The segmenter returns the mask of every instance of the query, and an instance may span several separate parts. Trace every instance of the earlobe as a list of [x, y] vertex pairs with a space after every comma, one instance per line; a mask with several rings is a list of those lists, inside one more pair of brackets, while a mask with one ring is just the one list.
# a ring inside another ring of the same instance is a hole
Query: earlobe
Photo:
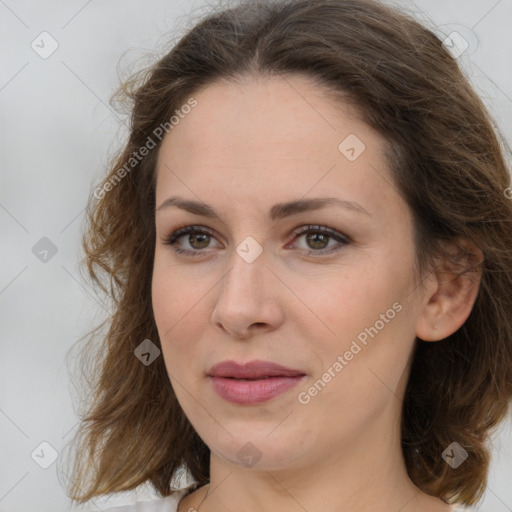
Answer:
[[438, 264], [434, 273], [433, 286], [426, 288], [425, 301], [416, 326], [416, 336], [423, 341], [438, 341], [446, 338], [455, 332], [465, 323], [471, 312], [477, 297], [480, 286], [482, 271], [483, 255], [480, 249], [470, 242], [460, 240], [456, 243], [452, 243], [442, 259], [438, 260]]

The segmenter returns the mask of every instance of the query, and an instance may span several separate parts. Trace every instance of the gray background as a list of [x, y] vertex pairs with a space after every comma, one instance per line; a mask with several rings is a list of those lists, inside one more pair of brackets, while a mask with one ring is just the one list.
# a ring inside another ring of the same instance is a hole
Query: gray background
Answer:
[[[40, 442], [47, 442], [59, 455], [73, 434], [77, 423], [65, 360], [66, 353], [75, 341], [104, 317], [104, 311], [82, 279], [77, 263], [81, 257], [81, 234], [85, 205], [91, 187], [99, 181], [108, 159], [124, 136], [123, 121], [109, 107], [109, 99], [118, 82], [117, 63], [124, 71], [167, 40], [180, 36], [193, 20], [189, 14], [199, 15], [208, 6], [205, 1], [165, 0], [46, 1], [0, 0], [0, 167], [1, 171], [0, 220], [3, 247], [0, 275], [1, 339], [0, 380], [0, 448], [0, 512], [71, 510], [56, 473], [57, 462], [44, 469], [30, 456], [42, 463], [50, 462], [51, 450]], [[512, 0], [419, 0], [401, 3], [443, 38], [456, 30], [470, 45], [458, 59], [501, 128], [506, 140], [512, 140]], [[512, 424], [505, 423], [496, 438], [489, 483], [481, 510], [493, 512], [512, 511]], [[34, 253], [46, 236], [58, 251], [42, 262]], [[136, 493], [110, 498], [108, 505], [125, 503], [151, 495], [144, 487]], [[34, 40], [40, 53], [51, 49], [52, 40], [40, 41], [44, 30], [58, 43], [57, 51], [43, 59], [31, 46]], [[85, 509], [98, 511], [105, 507], [106, 499], [97, 499]]]

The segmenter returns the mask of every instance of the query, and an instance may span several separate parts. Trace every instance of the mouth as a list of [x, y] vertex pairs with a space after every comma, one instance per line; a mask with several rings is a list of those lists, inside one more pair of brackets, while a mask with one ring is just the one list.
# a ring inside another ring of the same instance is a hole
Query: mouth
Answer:
[[256, 405], [267, 401], [289, 390], [300, 382], [306, 376], [304, 372], [266, 361], [253, 361], [244, 364], [240, 364], [233, 361], [224, 361], [212, 367], [207, 375], [212, 383], [213, 388], [220, 397], [229, 402], [241, 405]]
[[242, 381], [249, 381], [262, 380], [271, 378], [275, 378], [276, 376], [263, 376], [259, 377], [251, 378], [233, 377], [223, 377], [225, 378], [237, 380]]
[[251, 380], [275, 377], [294, 377], [304, 375], [303, 371], [289, 368], [273, 362], [267, 361], [255, 360], [244, 363], [238, 363], [231, 360], [227, 360], [216, 364], [208, 371], [208, 376]]

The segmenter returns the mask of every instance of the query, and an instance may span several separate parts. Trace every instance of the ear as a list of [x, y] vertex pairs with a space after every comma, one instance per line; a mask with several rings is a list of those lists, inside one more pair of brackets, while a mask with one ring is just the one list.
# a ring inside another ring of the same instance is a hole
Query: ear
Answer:
[[426, 341], [437, 341], [445, 338], [452, 334], [462, 326], [469, 316], [477, 296], [481, 280], [483, 257], [483, 252], [470, 241], [463, 239], [457, 239], [456, 241], [445, 243], [445, 254], [437, 259], [437, 263], [427, 285], [422, 310], [418, 318], [416, 328], [416, 336], [420, 339]]

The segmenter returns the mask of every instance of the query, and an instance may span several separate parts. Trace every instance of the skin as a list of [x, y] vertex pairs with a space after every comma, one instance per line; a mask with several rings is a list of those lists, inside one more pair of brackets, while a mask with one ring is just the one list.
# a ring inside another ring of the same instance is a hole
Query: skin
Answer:
[[[211, 511], [361, 511], [442, 512], [454, 509], [441, 500], [421, 492], [407, 476], [400, 445], [401, 408], [415, 336], [430, 342], [442, 339], [457, 330], [468, 317], [476, 297], [478, 281], [452, 275], [447, 264], [424, 278], [420, 287], [414, 279], [413, 221], [408, 207], [394, 187], [383, 156], [384, 139], [356, 117], [357, 112], [326, 95], [325, 91], [305, 76], [290, 76], [270, 79], [248, 75], [241, 83], [215, 82], [193, 95], [199, 104], [165, 136], [157, 159], [156, 208], [172, 195], [210, 204], [222, 218], [205, 218], [172, 206], [155, 211], [156, 241], [152, 290], [152, 303], [166, 367], [175, 393], [188, 419], [211, 450], [210, 483], [182, 499], [178, 511]], [[305, 372], [303, 383], [263, 404], [247, 406], [229, 403], [216, 394], [206, 373], [217, 362], [228, 359], [244, 362], [259, 358]], [[397, 302], [403, 307], [306, 405], [299, 402], [298, 395], [311, 387], [351, 345], [352, 341]], [[315, 197], [336, 197], [359, 203], [370, 215], [332, 206], [271, 222], [267, 213], [275, 203]], [[297, 228], [309, 224], [325, 226], [351, 238], [351, 243], [339, 245], [333, 237], [323, 242], [292, 233]], [[212, 237], [182, 236], [174, 247], [164, 243], [171, 233], [184, 225], [209, 227]], [[355, 134], [367, 147], [355, 161], [349, 161], [337, 147], [349, 134]], [[251, 264], [241, 257], [235, 249], [250, 235], [263, 251]], [[252, 468], [243, 464], [236, 454], [250, 441], [262, 456]], [[196, 257], [175, 253], [175, 246], [202, 253]], [[318, 256], [326, 246], [340, 250]]]

